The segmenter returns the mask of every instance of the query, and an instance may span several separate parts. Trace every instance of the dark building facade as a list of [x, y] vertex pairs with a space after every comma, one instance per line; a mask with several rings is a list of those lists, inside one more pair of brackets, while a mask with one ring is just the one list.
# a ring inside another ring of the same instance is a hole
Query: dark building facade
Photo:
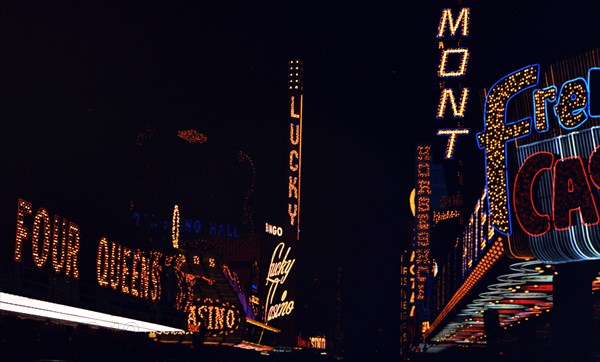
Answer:
[[[562, 361], [567, 359], [592, 360], [599, 354], [592, 341], [598, 336], [599, 325], [597, 315], [599, 270], [594, 218], [597, 193], [595, 182], [596, 125], [598, 118], [594, 88], [599, 61], [596, 49], [545, 67], [535, 64], [520, 69], [499, 80], [485, 93], [484, 128], [478, 135], [479, 147], [485, 151], [487, 184], [473, 207], [462, 232], [456, 234], [456, 241], [435, 279], [433, 292], [435, 300], [430, 327], [424, 333], [425, 340], [431, 343], [450, 343], [466, 346], [484, 346], [492, 353]], [[500, 148], [493, 144], [503, 130], [508, 130]]]

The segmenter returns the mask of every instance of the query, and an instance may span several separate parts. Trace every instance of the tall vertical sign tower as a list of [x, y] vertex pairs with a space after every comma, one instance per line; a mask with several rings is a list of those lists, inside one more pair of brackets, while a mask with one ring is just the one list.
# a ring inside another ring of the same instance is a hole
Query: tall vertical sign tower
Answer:
[[438, 129], [437, 136], [447, 137], [446, 149], [444, 155], [444, 159], [453, 159], [458, 136], [469, 135], [470, 129], [460, 126], [466, 114], [470, 88], [461, 84], [463, 79], [466, 75], [470, 52], [469, 47], [464, 46], [464, 39], [469, 36], [470, 14], [470, 8], [462, 6], [460, 9], [442, 8], [437, 31], [438, 47], [440, 51], [437, 74], [439, 79], [440, 95], [435, 119], [448, 122], [448, 118], [454, 119], [458, 127], [442, 128]]
[[266, 231], [268, 244], [266, 249], [269, 256], [266, 283], [265, 314], [265, 323], [280, 329], [277, 344], [284, 346], [291, 346], [296, 344], [297, 333], [295, 320], [296, 316], [295, 309], [296, 290], [295, 267], [297, 243], [300, 237], [300, 209], [301, 161], [302, 141], [303, 63], [299, 59], [288, 62], [289, 77], [288, 82], [288, 93], [289, 111], [287, 115], [287, 149], [286, 180], [287, 186], [285, 202], [285, 216], [281, 226], [266, 224]]
[[414, 276], [415, 280], [414, 288], [411, 294], [410, 302], [414, 304], [416, 312], [415, 318], [421, 325], [428, 326], [429, 320], [428, 301], [429, 297], [426, 292], [426, 282], [428, 275], [431, 271], [431, 260], [430, 256], [431, 236], [431, 211], [432, 187], [431, 182], [432, 156], [432, 145], [428, 143], [419, 143], [416, 149], [416, 172], [415, 219], [415, 234], [414, 247], [415, 253], [414, 266], [411, 272]]
[[303, 63], [299, 60], [289, 61], [288, 72], [289, 70], [288, 81], [290, 107], [289, 118], [289, 133], [288, 150], [289, 152], [287, 210], [288, 215], [287, 228], [295, 237], [295, 241], [299, 240], [300, 234], [300, 200], [302, 135], [302, 117], [303, 95]]

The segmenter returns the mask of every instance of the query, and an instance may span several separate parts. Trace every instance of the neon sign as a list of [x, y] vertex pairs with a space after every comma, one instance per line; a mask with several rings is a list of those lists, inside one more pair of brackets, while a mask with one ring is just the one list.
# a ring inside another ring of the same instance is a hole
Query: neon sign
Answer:
[[54, 215], [51, 222], [50, 213], [43, 207], [39, 208], [34, 217], [31, 230], [25, 226], [25, 215], [33, 215], [33, 204], [23, 199], [18, 199], [17, 208], [17, 217], [14, 256], [14, 262], [21, 262], [23, 253], [23, 243], [31, 237], [32, 258], [35, 265], [38, 269], [42, 269], [50, 258], [53, 271], [58, 274], [62, 273], [66, 276], [75, 279], [79, 279], [80, 228], [77, 224], [58, 215]]
[[[181, 218], [179, 208], [176, 206], [170, 219], [165, 218], [161, 219], [152, 214], [137, 212], [132, 213], [133, 225], [136, 227], [146, 228], [153, 231], [170, 231], [171, 236], [175, 232], [177, 232], [178, 247], [182, 239], [202, 235], [213, 237], [240, 238], [240, 233], [238, 230], [238, 225], [234, 223], [228, 223], [220, 221], [186, 218]], [[177, 229], [173, 226], [176, 221], [178, 225]]]
[[430, 266], [431, 262], [430, 257], [431, 219], [431, 196], [432, 192], [431, 183], [431, 175], [432, 145], [423, 145], [418, 145], [416, 158], [417, 162], [416, 169], [417, 183], [415, 199], [416, 197], [416, 244], [415, 253], [416, 258], [415, 262], [416, 270], [416, 287], [417, 291], [416, 298], [419, 302], [425, 300], [425, 286], [426, 276], [430, 271]]
[[288, 199], [287, 211], [289, 223], [289, 227], [295, 230], [296, 240], [299, 240], [300, 225], [300, 194], [301, 172], [302, 126], [302, 108], [303, 104], [302, 85], [302, 62], [297, 60], [289, 63], [290, 114], [289, 115], [289, 140], [288, 147], [289, 151], [288, 174], [288, 190], [287, 201]]
[[[590, 85], [593, 72], [599, 72], [600, 68], [589, 68], [587, 79], [580, 77], [567, 80], [559, 88], [555, 85], [537, 88], [540, 75], [538, 64], [522, 68], [504, 77], [491, 87], [486, 98], [484, 131], [477, 134], [479, 147], [485, 150], [486, 174], [489, 195], [490, 223], [498, 232], [510, 236], [510, 252], [514, 257], [527, 258], [534, 256], [543, 261], [557, 263], [600, 258], [600, 231], [597, 226], [600, 221], [597, 200], [600, 195], [600, 158], [598, 154], [600, 129], [597, 125], [599, 117], [592, 112], [590, 102]], [[528, 90], [531, 91], [532, 115], [509, 123], [508, 109], [512, 99]], [[514, 142], [518, 169], [510, 175], [508, 144]], [[559, 135], [540, 140], [539, 134]], [[558, 125], [554, 133], [550, 133], [553, 124]], [[527, 137], [532, 138], [535, 142], [525, 143]]]
[[[144, 251], [140, 249], [133, 249], [102, 236], [97, 245], [95, 263], [83, 263], [81, 273], [79, 258], [81, 246], [81, 228], [75, 223], [58, 215], [51, 216], [50, 212], [42, 206], [35, 211], [32, 202], [19, 198], [17, 203], [15, 243], [13, 258], [16, 263], [24, 263], [29, 260], [38, 270], [46, 267], [56, 274], [61, 274], [68, 278], [77, 279], [94, 278], [98, 286], [138, 300], [164, 304], [162, 280], [170, 274], [177, 278], [177, 291], [173, 305], [174, 311], [182, 311], [188, 314], [188, 325], [191, 331], [203, 331], [209, 337], [226, 336], [234, 332], [239, 328], [242, 315], [233, 302], [222, 302], [205, 298], [198, 298], [200, 284], [210, 286], [215, 284], [217, 280], [189, 271], [189, 264], [199, 265], [202, 261], [198, 255], [192, 255], [191, 261], [187, 264], [185, 255], [181, 253], [167, 255], [157, 251]], [[273, 263], [271, 276], [284, 282], [294, 262], [286, 260], [287, 252], [283, 261]], [[174, 211], [172, 234], [173, 242], [178, 239], [179, 219], [179, 212], [177, 206]], [[293, 302], [285, 302], [281, 312], [272, 312], [276, 314], [288, 314], [293, 308]], [[207, 267], [216, 268], [217, 264], [214, 258], [207, 258], [206, 263]], [[31, 243], [31, 253], [24, 247]], [[175, 294], [167, 293], [167, 299]], [[95, 273], [90, 267], [95, 265]], [[170, 273], [163, 273], [167, 268]]]
[[[280, 317], [291, 314], [294, 308], [294, 301], [286, 301], [287, 293], [287, 289], [278, 294], [277, 290], [279, 285], [283, 285], [287, 279], [295, 262], [295, 259], [288, 259], [292, 247], [286, 247], [282, 241], [277, 246], [272, 254], [266, 283], [268, 289], [265, 309], [267, 312], [266, 320], [267, 322]], [[276, 295], [280, 295], [279, 300], [275, 299]]]
[[[463, 87], [459, 92], [460, 96], [457, 96], [454, 89], [445, 87], [445, 80], [464, 77], [467, 72], [467, 67], [470, 53], [469, 48], [458, 46], [450, 47], [446, 48], [440, 40], [438, 47], [442, 49], [438, 66], [438, 76], [441, 80], [440, 85], [441, 91], [437, 109], [436, 118], [441, 120], [445, 118], [447, 111], [449, 105], [451, 109], [453, 118], [458, 120], [465, 117], [467, 107], [469, 92], [469, 87]], [[453, 39], [458, 35], [461, 38], [469, 36], [470, 14], [470, 8], [462, 7], [457, 16], [453, 17], [452, 9], [448, 8], [442, 9], [437, 31], [436, 38], [441, 39], [445, 38], [447, 31]], [[456, 144], [458, 136], [470, 134], [470, 130], [465, 128], [461, 128], [459, 122], [459, 127], [455, 128], [450, 128], [438, 129], [436, 136], [448, 136], [444, 159], [453, 159]], [[456, 43], [460, 44], [461, 39]]]
[[283, 234], [283, 228], [279, 226], [277, 226], [267, 223], [265, 223], [265, 232], [272, 235], [277, 236], [282, 236]]
[[109, 243], [106, 237], [102, 237], [98, 245], [96, 276], [99, 287], [109, 287], [113, 290], [120, 291], [124, 294], [155, 302], [160, 300], [161, 292], [160, 273], [162, 268], [158, 261], [162, 253], [154, 252], [147, 254], [140, 250], [133, 250], [114, 242]]
[[241, 323], [241, 316], [239, 310], [227, 302], [222, 302], [218, 300], [213, 300], [209, 298], [200, 299], [198, 304], [191, 304], [188, 310], [188, 330], [191, 332], [200, 332], [204, 333], [208, 336], [214, 337], [228, 335], [236, 331]]

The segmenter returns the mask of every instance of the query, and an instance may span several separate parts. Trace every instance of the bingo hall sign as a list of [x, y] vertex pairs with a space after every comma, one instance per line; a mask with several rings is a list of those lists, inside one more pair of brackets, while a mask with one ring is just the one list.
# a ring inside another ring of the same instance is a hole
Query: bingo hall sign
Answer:
[[484, 130], [476, 135], [479, 146], [485, 153], [486, 180], [489, 193], [490, 222], [494, 229], [508, 237], [508, 252], [510, 256], [523, 259], [534, 257], [544, 262], [559, 263], [600, 259], [600, 212], [598, 206], [600, 202], [600, 110], [598, 106], [600, 75], [598, 54], [594, 52], [572, 61], [558, 64], [559, 69], [550, 68], [547, 76], [541, 73], [539, 65], [530, 65], [515, 71], [496, 82], [487, 93], [484, 114]]

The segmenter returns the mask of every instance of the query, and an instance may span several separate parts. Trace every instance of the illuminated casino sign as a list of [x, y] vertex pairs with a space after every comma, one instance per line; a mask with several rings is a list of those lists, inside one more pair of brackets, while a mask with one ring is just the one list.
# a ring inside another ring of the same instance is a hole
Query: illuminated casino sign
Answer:
[[[225, 222], [218, 220], [195, 218], [179, 218], [180, 226], [179, 231], [182, 237], [188, 239], [201, 237], [218, 238], [240, 238], [241, 232], [247, 232], [246, 228], [240, 227], [237, 223]], [[137, 228], [142, 228], [157, 233], [161, 233], [168, 236], [171, 232], [172, 220], [169, 218], [160, 218], [153, 214], [136, 211], [132, 213], [133, 226]]]
[[[179, 208], [175, 206], [172, 229], [173, 253], [132, 248], [103, 236], [95, 243], [83, 237], [84, 233], [77, 223], [57, 214], [53, 215], [44, 207], [35, 207], [32, 202], [19, 197], [16, 203], [16, 232], [12, 234], [14, 238], [14, 248], [11, 252], [14, 270], [5, 263], [0, 271], [0, 295], [23, 304], [17, 306], [29, 308], [27, 314], [46, 315], [50, 312], [55, 318], [62, 319], [65, 312], [55, 314], [54, 307], [39, 307], [39, 305], [56, 305], [60, 311], [66, 308], [82, 310], [80, 321], [87, 324], [106, 325], [109, 317], [110, 322], [128, 314], [135, 314], [139, 319], [130, 319], [125, 322], [111, 322], [112, 328], [118, 324], [135, 331], [183, 331], [186, 317], [189, 331], [205, 333], [206, 342], [215, 337], [222, 342], [227, 335], [230, 343], [241, 337], [241, 333], [235, 333], [242, 325], [244, 316], [239, 303], [227, 302], [208, 296], [217, 295], [228, 298], [237, 296], [229, 286], [228, 280], [213, 256], [195, 254], [175, 248], [180, 226], [179, 219]], [[285, 281], [294, 262], [286, 261], [287, 252], [281, 261], [275, 261], [270, 276]], [[0, 301], [0, 309], [15, 308], [17, 302]], [[275, 314], [286, 314], [290, 307], [279, 308], [280, 303], [276, 303], [272, 310], [283, 310]], [[6, 271], [21, 270], [15, 278], [6, 278]], [[154, 318], [163, 325], [146, 323]], [[129, 308], [119, 307], [125, 299]], [[137, 322], [149, 326], [138, 329]], [[82, 300], [90, 301], [86, 306], [80, 305]], [[107, 317], [90, 317], [99, 313]], [[33, 303], [34, 307], [24, 303]], [[156, 313], [159, 307], [162, 313]]]
[[74, 279], [79, 279], [80, 227], [75, 223], [58, 215], [51, 217], [49, 211], [41, 206], [35, 213], [31, 222], [26, 224], [26, 215], [33, 215], [33, 207], [32, 203], [20, 198], [17, 203], [16, 230], [14, 253], [14, 262], [23, 262], [23, 244], [30, 239], [31, 245], [31, 254], [33, 262], [38, 269], [44, 268], [47, 263], [51, 266], [53, 271], [57, 274], [61, 274]]
[[191, 332], [202, 332], [206, 335], [214, 337], [221, 335], [227, 335], [233, 333], [240, 326], [241, 315], [239, 310], [227, 302], [222, 302], [218, 300], [213, 300], [209, 298], [204, 298], [197, 304], [193, 304], [189, 307], [188, 318], [188, 330]]
[[[471, 12], [469, 7], [463, 7], [458, 11], [454, 12], [450, 7], [442, 9], [437, 31], [436, 38], [440, 40], [438, 44], [440, 55], [437, 74], [440, 80], [440, 95], [437, 108], [436, 119], [443, 120], [447, 117], [448, 110], [451, 109], [451, 117], [458, 122], [458, 127], [438, 129], [437, 135], [447, 137], [447, 143], [444, 158], [449, 159], [453, 158], [458, 136], [470, 134], [470, 129], [460, 127], [460, 121], [465, 118], [469, 95], [469, 88], [461, 85], [459, 90], [452, 87], [453, 81], [462, 80], [466, 75], [470, 52], [469, 48], [464, 46], [462, 41], [470, 35], [470, 20]], [[446, 46], [443, 41], [448, 35], [451, 39], [456, 39], [451, 46]]]
[[[486, 98], [484, 117], [484, 130], [477, 135], [480, 148], [485, 151], [487, 185], [489, 194], [490, 223], [500, 233], [509, 236], [509, 254], [519, 258], [530, 258], [534, 256], [543, 262], [558, 263], [594, 259], [600, 259], [600, 219], [598, 205], [600, 194], [600, 157], [599, 153], [600, 137], [600, 113], [593, 109], [590, 101], [593, 96], [590, 85], [594, 83], [600, 68], [591, 66], [585, 70], [577, 69], [582, 76], [559, 79], [560, 83], [554, 84], [556, 77], [541, 77], [539, 65], [529, 65], [502, 78], [491, 87]], [[515, 106], [517, 98], [529, 104], [530, 113], [514, 121], [510, 108]], [[540, 79], [545, 79], [547, 84], [539, 86]]]
[[163, 269], [159, 263], [161, 257], [161, 253], [157, 252], [146, 253], [141, 250], [132, 250], [115, 242], [109, 242], [106, 237], [102, 237], [98, 245], [97, 263], [96, 274], [98, 285], [102, 287], [109, 287], [113, 290], [136, 297], [148, 300], [159, 301], [161, 293], [160, 272]]
[[283, 228], [279, 226], [275, 226], [268, 223], [265, 223], [265, 232], [272, 235], [277, 236], [282, 236], [283, 234]]
[[265, 309], [267, 322], [277, 318], [291, 314], [294, 309], [294, 300], [286, 300], [288, 293], [286, 289], [278, 289], [285, 284], [296, 260], [290, 258], [291, 247], [286, 247], [285, 243], [281, 242], [276, 247], [271, 257], [271, 261], [269, 265], [268, 274], [266, 281], [267, 291], [266, 304]]
[[266, 250], [263, 261], [263, 270], [266, 270], [264, 292], [262, 297], [264, 308], [264, 323], [283, 331], [278, 336], [278, 342], [282, 344], [296, 344], [297, 335], [294, 315], [296, 294], [296, 282], [294, 266], [296, 262], [296, 247], [300, 237], [300, 219], [302, 155], [303, 87], [303, 60], [290, 60], [288, 64], [288, 95], [285, 127], [286, 149], [285, 177], [282, 181], [286, 184], [283, 208], [275, 217], [278, 225], [266, 222], [263, 236], [266, 243]]
[[431, 178], [432, 148], [431, 144], [419, 144], [416, 150], [416, 174], [417, 182], [415, 199], [416, 209], [415, 215], [416, 221], [415, 265], [416, 283], [416, 301], [423, 301], [425, 298], [425, 283], [427, 274], [431, 272], [430, 246], [431, 232], [431, 199], [432, 195]]
[[494, 230], [489, 223], [489, 212], [487, 206], [487, 190], [484, 189], [482, 196], [477, 201], [473, 213], [470, 215], [468, 224], [463, 232], [461, 239], [462, 239], [462, 277], [466, 278], [471, 270], [476, 266], [478, 261], [480, 260], [495, 236]]
[[302, 109], [303, 101], [302, 86], [303, 65], [302, 61], [296, 60], [289, 62], [289, 92], [290, 102], [289, 125], [288, 154], [288, 192], [287, 201], [288, 227], [296, 232], [290, 234], [295, 236], [298, 241], [300, 230], [300, 200], [301, 168], [302, 134]]

